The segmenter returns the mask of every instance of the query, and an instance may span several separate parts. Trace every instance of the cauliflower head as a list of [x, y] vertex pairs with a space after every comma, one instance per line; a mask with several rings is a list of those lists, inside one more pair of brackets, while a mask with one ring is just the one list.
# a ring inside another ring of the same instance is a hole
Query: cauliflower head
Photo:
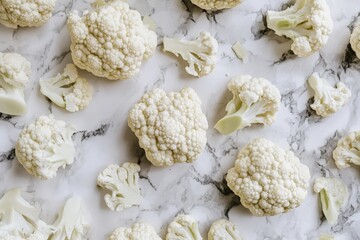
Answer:
[[252, 125], [253, 124], [263, 124], [270, 125], [275, 121], [277, 112], [279, 108], [281, 97], [279, 90], [267, 80], [263, 78], [258, 78], [247, 75], [235, 77], [229, 82], [228, 87], [229, 91], [233, 94], [233, 98], [226, 106], [225, 111], [228, 113], [216, 123], [215, 127], [221, 134], [229, 134], [235, 131]]
[[337, 83], [336, 88], [332, 87], [327, 81], [326, 79], [320, 78], [318, 74], [314, 72], [308, 80], [310, 87], [315, 91], [314, 99], [314, 103], [310, 105], [312, 109], [316, 111], [316, 114], [325, 117], [334, 113], [341, 109], [349, 100], [351, 96], [351, 91], [341, 82]]
[[191, 0], [192, 3], [197, 6], [203, 9], [207, 10], [211, 10], [213, 11], [225, 9], [234, 7], [242, 1], [243, 0]]
[[161, 239], [157, 234], [154, 228], [149, 224], [141, 222], [140, 222], [133, 224], [131, 228], [122, 227], [118, 228], [109, 236], [108, 240], [161, 240]]
[[229, 170], [226, 178], [228, 186], [234, 193], [240, 197], [241, 204], [246, 208], [248, 208], [253, 215], [260, 216], [271, 216], [287, 212], [299, 206], [306, 199], [310, 176], [308, 167], [300, 162], [293, 152], [284, 150], [270, 141], [263, 138], [257, 138], [240, 150], [234, 167]]
[[201, 109], [201, 102], [198, 96], [194, 90], [190, 88], [185, 88], [178, 92], [173, 92], [167, 93], [160, 89], [156, 89], [146, 93], [134, 107], [130, 111], [128, 119], [128, 125], [138, 138], [140, 147], [144, 149], [148, 160], [155, 166], [169, 166], [176, 163], [191, 162], [196, 160], [205, 147], [206, 143], [206, 131], [208, 127], [207, 119]]
[[55, 177], [58, 169], [61, 167], [65, 168], [65, 166], [74, 163], [75, 149], [72, 137], [75, 131], [74, 127], [60, 120], [56, 120], [52, 115], [48, 116], [40, 116], [35, 122], [30, 124], [23, 129], [20, 134], [16, 144], [15, 153], [18, 160], [21, 163], [28, 173], [33, 175], [41, 179], [49, 179]]
[[224, 219], [220, 219], [212, 224], [210, 229], [208, 233], [208, 240], [240, 240], [242, 239], [234, 223]]
[[202, 240], [199, 229], [197, 221], [190, 216], [188, 215], [183, 215], [183, 214], [178, 216], [169, 224], [165, 240]]
[[0, 0], [0, 23], [10, 28], [25, 27], [37, 27], [42, 25], [47, 22], [50, 18], [55, 7], [56, 0]]
[[360, 165], [360, 132], [353, 132], [339, 140], [337, 146], [333, 152], [333, 157], [335, 161], [336, 166], [340, 169], [346, 168], [350, 166], [350, 164]]
[[330, 10], [327, 4], [326, 0], [296, 0], [295, 4], [287, 9], [279, 12], [271, 11], [267, 11], [267, 25], [270, 29], [274, 30], [277, 35], [281, 36], [285, 36], [293, 40], [291, 47], [291, 50], [300, 57], [306, 57], [321, 49], [327, 42], [333, 28], [333, 22], [331, 17]]
[[350, 43], [351, 47], [356, 54], [357, 57], [360, 58], [360, 21], [358, 21], [354, 27], [352, 34], [351, 32]]
[[72, 58], [76, 66], [80, 68], [88, 71], [97, 76], [106, 78], [110, 80], [118, 80], [130, 78], [137, 74], [143, 60], [148, 58], [154, 53], [157, 43], [157, 37], [156, 33], [148, 29], [143, 23], [139, 12], [129, 9], [129, 5], [125, 2], [121, 0], [111, 0], [104, 4], [98, 4], [94, 11], [85, 11], [81, 18], [76, 11], [71, 12], [68, 18], [67, 24], [71, 39], [71, 50]]

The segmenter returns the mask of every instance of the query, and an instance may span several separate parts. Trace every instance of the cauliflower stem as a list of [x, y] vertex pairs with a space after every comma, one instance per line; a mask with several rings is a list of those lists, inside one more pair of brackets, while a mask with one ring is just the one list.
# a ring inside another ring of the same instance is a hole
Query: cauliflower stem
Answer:
[[5, 82], [0, 72], [0, 104], [1, 102], [0, 108], [0, 112], [7, 114], [14, 115], [21, 115], [25, 113], [26, 113], [27, 109], [26, 103], [24, 97], [23, 89], [21, 88], [17, 88]]

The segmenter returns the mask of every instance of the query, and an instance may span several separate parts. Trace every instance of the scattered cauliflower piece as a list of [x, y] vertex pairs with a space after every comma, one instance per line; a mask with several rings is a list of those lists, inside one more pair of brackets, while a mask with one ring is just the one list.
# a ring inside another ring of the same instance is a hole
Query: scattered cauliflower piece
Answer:
[[150, 225], [146, 223], [140, 222], [139, 223], [135, 223], [131, 228], [122, 227], [118, 228], [112, 233], [108, 239], [109, 240], [161, 240], [161, 239], [157, 234], [154, 228]]
[[58, 106], [64, 108], [70, 112], [75, 112], [86, 108], [89, 104], [92, 98], [93, 89], [86, 79], [79, 76], [75, 65], [71, 64], [67, 64], [64, 70], [64, 74], [58, 74], [56, 77], [48, 79], [40, 79], [40, 89], [41, 93], [47, 97]]
[[229, 134], [235, 131], [252, 125], [253, 124], [265, 124], [269, 125], [273, 123], [276, 118], [276, 114], [280, 104], [281, 96], [279, 90], [267, 80], [263, 78], [256, 78], [248, 75], [245, 75], [232, 78], [228, 85], [228, 89], [232, 92], [233, 96], [232, 100], [227, 104], [225, 110], [228, 113], [216, 123], [215, 127], [221, 134]]
[[350, 166], [350, 164], [360, 165], [360, 132], [353, 132], [339, 140], [338, 144], [333, 153], [333, 157], [335, 161], [336, 166], [340, 169], [346, 168]]
[[180, 55], [184, 60], [188, 62], [188, 66], [185, 69], [187, 73], [193, 76], [200, 77], [209, 74], [215, 68], [216, 62], [216, 56], [218, 48], [218, 44], [215, 38], [212, 37], [210, 33], [206, 32], [201, 32], [199, 36], [196, 40], [192, 41], [180, 40], [168, 38], [164, 37], [163, 42], [164, 46], [163, 50], [169, 52], [173, 53], [177, 57]]
[[26, 103], [24, 97], [24, 90], [25, 86], [29, 80], [31, 73], [31, 64], [25, 58], [20, 55], [16, 53], [0, 53], [0, 112], [3, 113], [13, 115], [21, 115], [26, 113], [27, 108]]
[[110, 80], [118, 80], [130, 78], [137, 74], [141, 65], [142, 61], [150, 57], [154, 52], [157, 45], [157, 38], [156, 33], [148, 29], [143, 23], [139, 12], [129, 9], [129, 5], [125, 2], [120, 0], [111, 0], [104, 4], [98, 4], [94, 11], [84, 11], [83, 16], [79, 16], [77, 11], [71, 12], [68, 18], [67, 24], [72, 42], [71, 47], [72, 58], [76, 66], [80, 68], [88, 71], [99, 77], [104, 77]]
[[296, 0], [295, 4], [287, 9], [279, 12], [271, 11], [267, 11], [267, 25], [270, 29], [274, 30], [277, 35], [281, 36], [285, 36], [293, 40], [291, 47], [291, 50], [300, 57], [306, 57], [321, 49], [327, 42], [330, 34], [333, 28], [333, 22], [331, 17], [330, 10], [327, 4], [326, 0]]
[[247, 51], [242, 45], [239, 41], [236, 41], [232, 47], [232, 49], [239, 60], [246, 61], [247, 59]]
[[16, 145], [15, 152], [17, 159], [21, 163], [28, 173], [33, 175], [41, 179], [49, 179], [55, 177], [59, 167], [64, 167], [73, 163], [75, 155], [75, 149], [72, 136], [75, 131], [74, 127], [60, 120], [55, 120], [51, 114], [50, 116], [40, 116], [35, 122], [30, 124], [23, 129], [20, 134]]
[[260, 216], [271, 216], [287, 212], [299, 206], [305, 200], [309, 183], [310, 175], [308, 167], [300, 162], [293, 152], [289, 150], [285, 151], [270, 141], [263, 138], [257, 138], [240, 150], [234, 167], [229, 170], [226, 179], [228, 186], [235, 194], [239, 196], [242, 205], [250, 210], [253, 215]]
[[191, 0], [192, 3], [197, 6], [203, 9], [208, 10], [214, 11], [219, 10], [230, 8], [232, 8], [234, 7], [242, 1], [243, 0]]
[[104, 198], [107, 206], [112, 210], [120, 211], [126, 208], [141, 204], [142, 198], [138, 182], [140, 169], [140, 165], [133, 163], [124, 163], [121, 167], [117, 165], [111, 165], [107, 167], [104, 171], [100, 173], [97, 179], [97, 184], [102, 188], [110, 190], [113, 193], [109, 194], [106, 194]]
[[310, 105], [312, 109], [316, 111], [316, 114], [325, 117], [336, 112], [340, 109], [347, 103], [351, 96], [351, 91], [341, 82], [337, 83], [336, 88], [332, 87], [327, 81], [326, 79], [320, 78], [318, 74], [314, 72], [308, 80], [309, 84], [315, 93], [314, 98], [314, 103]]
[[360, 58], [360, 21], [359, 21], [355, 24], [352, 34], [351, 32], [350, 43], [353, 50], [356, 54], [357, 57]]
[[334, 178], [330, 178], [318, 177], [315, 181], [313, 189], [315, 190], [313, 191], [320, 194], [322, 210], [328, 222], [332, 225], [336, 224], [339, 214], [340, 208], [346, 205], [348, 201], [348, 190], [345, 184], [341, 180]]
[[236, 227], [233, 223], [229, 221], [224, 219], [221, 219], [213, 223], [208, 233], [208, 240], [240, 240], [242, 239]]
[[201, 109], [201, 102], [198, 96], [194, 90], [190, 88], [185, 88], [178, 92], [173, 92], [167, 93], [160, 89], [156, 89], [146, 93], [134, 107], [130, 111], [128, 121], [128, 125], [138, 138], [140, 147], [144, 149], [148, 160], [155, 166], [169, 166], [176, 163], [191, 162], [196, 160], [205, 147], [206, 143], [206, 131], [208, 127], [207, 119]]
[[334, 240], [335, 239], [333, 235], [329, 234], [321, 234], [319, 240]]
[[195, 219], [194, 219], [188, 215], [179, 215], [172, 221], [168, 227], [166, 238], [166, 240], [202, 240], [198, 226], [198, 224]]

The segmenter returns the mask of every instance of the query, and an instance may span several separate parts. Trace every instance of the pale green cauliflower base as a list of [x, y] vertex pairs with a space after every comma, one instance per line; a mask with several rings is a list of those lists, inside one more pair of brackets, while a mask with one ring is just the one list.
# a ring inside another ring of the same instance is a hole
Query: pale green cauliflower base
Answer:
[[230, 8], [234, 7], [239, 4], [242, 0], [191, 0], [192, 3], [197, 6], [203, 9], [208, 10], [212, 10], [214, 11], [223, 9]]
[[150, 225], [146, 223], [140, 222], [139, 223], [135, 223], [135, 224], [128, 228], [124, 227], [117, 228], [109, 237], [108, 240], [162, 240], [157, 234], [154, 228]]

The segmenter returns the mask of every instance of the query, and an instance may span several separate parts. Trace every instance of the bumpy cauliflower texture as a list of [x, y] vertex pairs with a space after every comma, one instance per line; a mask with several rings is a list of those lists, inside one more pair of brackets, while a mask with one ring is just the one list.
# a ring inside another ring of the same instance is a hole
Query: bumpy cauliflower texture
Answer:
[[223, 9], [230, 8], [234, 7], [242, 1], [243, 0], [191, 0], [191, 2], [201, 8], [206, 10], [210, 10], [214, 11]]
[[173, 163], [191, 162], [195, 161], [206, 145], [206, 131], [208, 127], [207, 120], [201, 109], [201, 102], [195, 91], [190, 88], [186, 88], [178, 92], [165, 93], [162, 89], [156, 89], [145, 94], [135, 106], [130, 110], [128, 121], [129, 126], [138, 138], [140, 146], [144, 149], [148, 160], [156, 166], [167, 166], [175, 164]]
[[352, 34], [351, 32], [350, 43], [353, 50], [356, 54], [357, 57], [360, 58], [360, 21], [358, 21], [354, 27]]
[[169, 224], [165, 240], [202, 240], [198, 226], [198, 225], [197, 221], [190, 216], [188, 215], [179, 215]]
[[310, 175], [308, 167], [301, 163], [292, 151], [285, 151], [270, 141], [262, 138], [257, 138], [240, 150], [234, 167], [229, 170], [226, 178], [228, 185], [233, 192], [240, 197], [241, 204], [250, 210], [253, 215], [260, 216], [270, 216], [280, 214], [288, 211], [299, 206], [303, 202], [306, 197], [309, 183]]
[[109, 240], [161, 240], [161, 239], [157, 234], [154, 228], [150, 225], [146, 223], [140, 222], [139, 223], [135, 223], [131, 228], [128, 228], [124, 227], [118, 228], [112, 233], [108, 239]]
[[350, 166], [350, 164], [359, 165], [360, 165], [360, 132], [353, 132], [348, 135], [342, 138], [338, 143], [333, 153], [333, 157], [335, 161], [336, 166], [341, 169], [346, 168]]
[[213, 223], [208, 233], [208, 240], [240, 240], [242, 239], [235, 225], [231, 222], [224, 219], [221, 219]]

